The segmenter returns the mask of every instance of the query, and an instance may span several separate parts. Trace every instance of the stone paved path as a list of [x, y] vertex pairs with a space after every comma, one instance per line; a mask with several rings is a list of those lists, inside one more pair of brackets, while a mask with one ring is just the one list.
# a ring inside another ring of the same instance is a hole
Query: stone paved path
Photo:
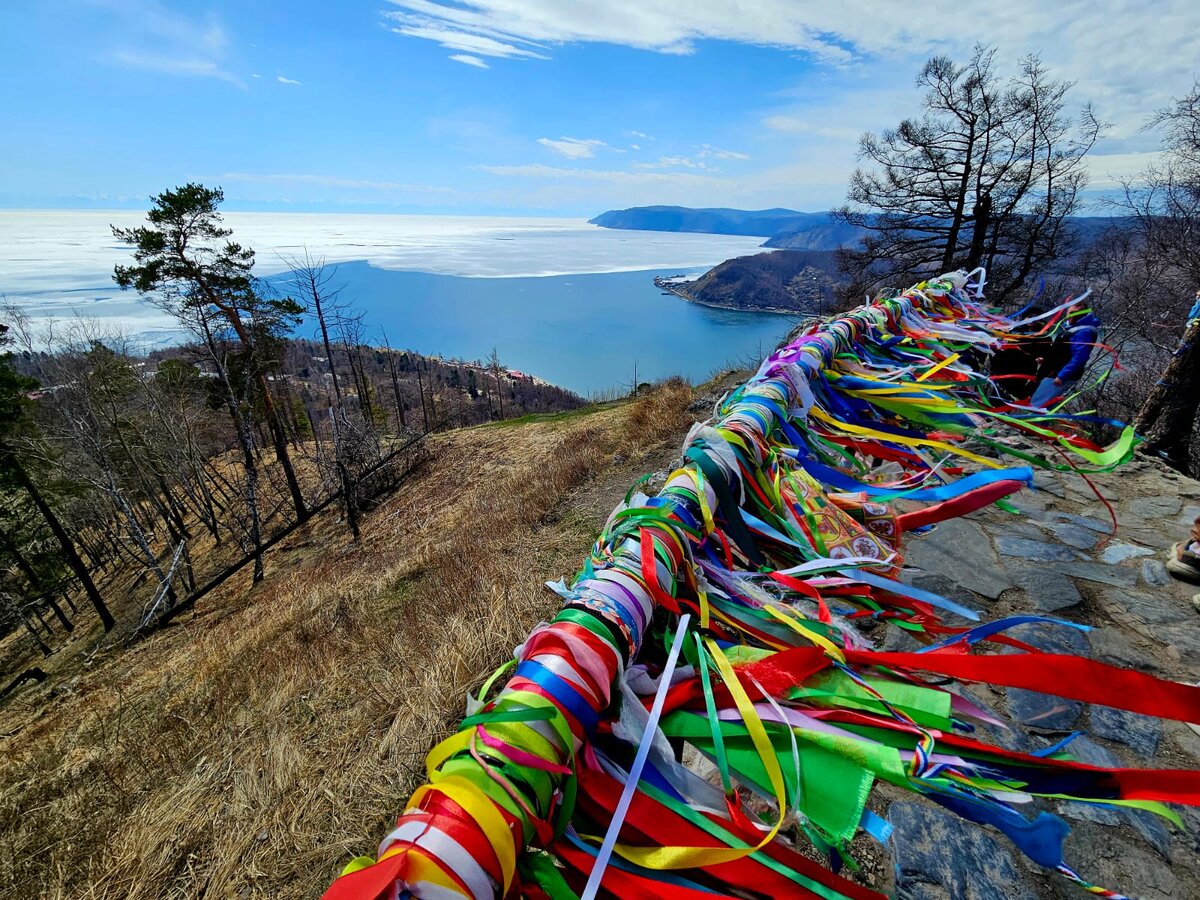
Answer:
[[[961, 520], [945, 523], [907, 547], [907, 580], [973, 605], [986, 620], [1024, 612], [1045, 614], [1093, 626], [1090, 632], [1034, 625], [1012, 630], [1013, 636], [1046, 649], [1064, 650], [1181, 681], [1200, 681], [1200, 617], [1189, 600], [1199, 589], [1169, 578], [1162, 563], [1166, 549], [1184, 536], [1200, 509], [1200, 483], [1145, 460], [1136, 460], [1114, 473], [1090, 477], [1116, 510], [1118, 526], [1114, 536], [1106, 508], [1079, 476], [1039, 473], [1035, 488], [1013, 498], [1019, 517], [992, 507]], [[891, 793], [882, 805], [895, 828], [893, 864], [897, 897], [924, 900], [1081, 897], [1088, 895], [1065, 880], [1028, 863], [1000, 833], [964, 823], [912, 794]], [[1066, 859], [1086, 880], [1147, 900], [1200, 897], [1200, 813], [1178, 806], [1189, 831], [1182, 833], [1151, 813], [1079, 803], [1048, 804], [1072, 824]], [[1015, 723], [1010, 733], [988, 733], [999, 744], [1026, 749], [1048, 747], [1076, 729], [1088, 733], [1069, 745], [1075, 757], [1093, 764], [1164, 768], [1200, 768], [1200, 738], [1184, 725], [1027, 691], [980, 688], [971, 694]], [[899, 631], [887, 638], [890, 647], [912, 649], [911, 638]]]

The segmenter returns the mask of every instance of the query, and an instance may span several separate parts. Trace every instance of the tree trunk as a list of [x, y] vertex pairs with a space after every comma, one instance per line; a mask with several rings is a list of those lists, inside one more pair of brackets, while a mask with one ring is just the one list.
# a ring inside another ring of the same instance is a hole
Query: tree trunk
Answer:
[[[234, 424], [242, 452], [246, 481], [245, 498], [250, 518], [250, 538], [255, 560], [252, 582], [257, 584], [263, 577], [261, 526], [257, 496], [258, 474], [253, 442], [252, 425], [242, 413], [227, 369], [213, 341], [211, 334], [206, 330], [205, 336], [210, 356], [226, 390], [226, 402]], [[214, 481], [217, 486], [224, 478], [209, 459], [206, 464], [219, 481]]]
[[34, 640], [42, 653], [46, 657], [52, 656], [52, 650], [45, 642], [29, 620], [29, 619], [23, 607], [5, 593], [4, 598], [7, 602], [7, 604], [19, 617], [26, 630]]
[[12, 556], [18, 568], [26, 578], [35, 593], [42, 590], [40, 580], [13, 537], [7, 530], [0, 530], [0, 546]]
[[[315, 285], [312, 293], [326, 357], [326, 362], [331, 381], [337, 408], [330, 406], [330, 418], [335, 454], [335, 465], [340, 480], [348, 525], [356, 542], [360, 537], [360, 530], [354, 485], [345, 462], [344, 443], [339, 425], [339, 418], [343, 409], [343, 401], [321, 296]], [[352, 373], [354, 372], [354, 363], [353, 356], [349, 356]]]
[[424, 380], [422, 374], [421, 361], [419, 357], [415, 360], [419, 392], [421, 403], [424, 429], [424, 433], [428, 434], [430, 429], [429, 414], [426, 405], [426, 401], [424, 389]]
[[966, 159], [962, 162], [963, 167], [955, 199], [955, 204], [950, 227], [946, 240], [941, 267], [943, 272], [948, 271], [952, 268], [954, 258], [958, 251], [958, 238], [965, 217], [966, 201], [973, 170], [972, 165], [976, 140], [976, 128], [972, 122], [967, 137]]
[[66, 615], [63, 609], [57, 602], [52, 595], [48, 594], [44, 598], [66, 632], [70, 632], [74, 630], [74, 625]]
[[1186, 474], [1189, 467], [1191, 441], [1200, 400], [1200, 319], [1194, 319], [1188, 323], [1180, 344], [1141, 409], [1134, 423], [1135, 431], [1146, 439], [1141, 450], [1157, 455], [1173, 468]]
[[344, 460], [339, 428], [337, 422], [338, 413], [330, 406], [330, 415], [335, 443], [335, 465], [339, 476], [348, 525], [352, 533], [352, 537], [356, 542], [360, 537], [360, 531], [355, 484], [350, 475]]
[[[254, 377], [262, 396], [263, 405], [277, 459], [283, 469], [298, 521], [304, 521], [308, 516], [307, 508], [288, 453], [286, 437], [279, 414], [274, 402], [265, 373], [257, 370]], [[210, 286], [197, 276], [195, 280], [207, 300], [220, 311], [241, 342], [246, 351], [251, 354], [251, 362], [257, 368], [255, 353], [257, 348], [240, 317], [238, 311], [221, 302]], [[205, 333], [210, 345], [210, 351], [216, 350], [211, 345], [212, 337], [206, 322]], [[184, 260], [191, 267], [191, 260]]]
[[10, 454], [11, 463], [18, 482], [28, 495], [41, 514], [57, 541], [72, 570], [79, 579], [89, 600], [94, 607], [102, 622], [105, 631], [111, 630], [115, 625], [115, 621], [94, 584], [71, 539], [53, 511], [41, 494], [16, 456]]
[[984, 255], [986, 235], [991, 220], [992, 210], [992, 199], [990, 194], [985, 193], [977, 199], [972, 212], [973, 225], [972, 238], [969, 254], [965, 267], [969, 273], [980, 266]]
[[394, 400], [397, 414], [398, 426], [398, 431], [401, 431], [407, 427], [405, 414], [394, 357], [389, 350], [389, 361], [390, 373], [393, 389]]
[[174, 599], [173, 591], [168, 587], [166, 577], [150, 544], [147, 536], [132, 507], [110, 473], [105, 491], [126, 519], [130, 536], [138, 548], [145, 563], [158, 580], [160, 587], [166, 588], [172, 600]]

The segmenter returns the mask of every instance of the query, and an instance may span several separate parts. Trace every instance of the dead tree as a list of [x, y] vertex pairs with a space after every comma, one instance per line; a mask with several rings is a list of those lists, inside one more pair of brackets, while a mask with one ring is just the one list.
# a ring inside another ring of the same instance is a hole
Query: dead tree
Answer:
[[293, 283], [304, 300], [310, 313], [315, 316], [325, 353], [325, 360], [332, 388], [334, 401], [330, 408], [330, 418], [334, 444], [335, 465], [343, 496], [347, 523], [355, 541], [361, 536], [356, 494], [346, 458], [346, 443], [343, 434], [345, 407], [336, 367], [330, 329], [340, 324], [345, 312], [344, 308], [338, 301], [339, 289], [332, 286], [333, 271], [326, 269], [323, 259], [314, 261], [306, 252], [303, 258], [291, 261], [293, 272]]
[[[1161, 458], [1173, 468], [1185, 473], [1189, 470], [1191, 444], [1200, 402], [1200, 313], [1189, 319], [1179, 345], [1142, 407], [1134, 424], [1135, 431], [1145, 438], [1143, 450]], [[1200, 310], [1200, 292], [1197, 296], [1197, 310]]]

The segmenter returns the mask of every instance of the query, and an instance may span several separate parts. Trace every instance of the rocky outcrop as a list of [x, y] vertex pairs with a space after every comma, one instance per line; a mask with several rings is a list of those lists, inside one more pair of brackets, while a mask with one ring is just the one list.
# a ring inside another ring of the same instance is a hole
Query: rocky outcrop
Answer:
[[[1028, 625], [1010, 630], [1010, 636], [1050, 652], [1071, 652], [1180, 681], [1200, 681], [1200, 617], [1190, 599], [1200, 588], [1167, 578], [1161, 562], [1172, 542], [1181, 539], [1200, 510], [1200, 483], [1147, 460], [1136, 460], [1107, 475], [1088, 475], [1116, 512], [1116, 533], [1105, 505], [1077, 475], [1039, 474], [1038, 487], [1013, 497], [1017, 516], [994, 507], [938, 526], [931, 534], [907, 545], [908, 581], [949, 583], [972, 592], [974, 605], [992, 619], [1031, 612], [1089, 626], [1086, 632], [1060, 626]], [[1030, 865], [1002, 839], [968, 828], [927, 801], [907, 797], [892, 803], [887, 813], [893, 828], [895, 896], [913, 898], [1067, 897], [1076, 890]], [[1200, 765], [1200, 738], [1184, 725], [1028, 691], [980, 688], [977, 698], [1005, 715], [1013, 726], [1006, 740], [1012, 747], [1037, 752], [1078, 730], [1088, 733], [1067, 743], [1066, 752], [1089, 765], [1149, 768], [1194, 768]], [[1083, 878], [1110, 888], [1134, 890], [1144, 897], [1200, 896], [1200, 867], [1195, 834], [1179, 832], [1159, 817], [1142, 810], [1088, 803], [1057, 803], [1045, 808], [1066, 817], [1074, 828], [1067, 844], [1067, 860]], [[1200, 825], [1194, 810], [1185, 811], [1185, 822]]]

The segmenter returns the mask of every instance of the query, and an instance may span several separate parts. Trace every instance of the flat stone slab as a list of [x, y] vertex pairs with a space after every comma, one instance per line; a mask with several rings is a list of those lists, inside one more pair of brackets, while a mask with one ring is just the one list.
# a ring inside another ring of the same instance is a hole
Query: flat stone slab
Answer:
[[1095, 531], [1070, 522], [1052, 523], [1047, 527], [1060, 542], [1076, 549], [1083, 550], [1090, 550], [1097, 544], [1100, 538], [1099, 534]]
[[1043, 731], [1058, 732], [1065, 732], [1073, 730], [1081, 715], [1084, 706], [1081, 702], [1038, 692], [1014, 688], [1008, 690], [1009, 697], [1008, 705], [1011, 716], [1025, 726]]
[[1118, 810], [1109, 805], [1079, 801], [1061, 801], [1058, 805], [1058, 810], [1064, 817], [1074, 820], [1084, 820], [1112, 827], [1120, 826], [1125, 821]]
[[1171, 584], [1171, 577], [1163, 562], [1157, 559], [1145, 559], [1142, 563], [1141, 571], [1143, 581], [1148, 585], [1154, 587], [1164, 587]]
[[996, 546], [1001, 554], [1031, 560], [1047, 562], [1052, 561], [1072, 561], [1077, 559], [1076, 553], [1072, 549], [1061, 544], [1044, 541], [1037, 541], [1005, 534], [1001, 534], [996, 537]]
[[1073, 473], [1065, 473], [1060, 476], [1069, 496], [1085, 502], [1096, 499], [1097, 493], [1106, 500], [1112, 501], [1117, 499], [1118, 495], [1111, 487], [1094, 477], [1091, 478], [1091, 483], [1095, 486], [1095, 490], [1080, 476]]
[[1117, 536], [1122, 542], [1138, 544], [1151, 549], [1152, 553], [1160, 553], [1178, 538], [1170, 529], [1154, 528], [1148, 525], [1139, 529], [1127, 528], [1122, 523]]
[[1049, 514], [1047, 518], [1068, 522], [1101, 534], [1111, 534], [1113, 529], [1112, 522], [1108, 520], [1101, 520], [1085, 516], [1055, 511]]
[[940, 575], [981, 596], [996, 599], [1013, 585], [996, 558], [986, 534], [977, 523], [963, 519], [953, 519], [942, 523], [930, 535], [911, 542], [906, 549], [905, 557], [909, 564], [932, 574]]
[[[1179, 659], [1193, 661], [1200, 659], [1200, 624], [1194, 621], [1163, 626], [1158, 638], [1168, 645], [1168, 651], [1173, 648]], [[1185, 609], [1191, 604], [1180, 603]], [[1197, 618], [1193, 613], [1192, 619]]]
[[1177, 494], [1160, 496], [1140, 497], [1129, 502], [1128, 508], [1133, 514], [1149, 520], [1161, 519], [1174, 516], [1180, 512], [1183, 504], [1181, 499]]
[[[1169, 593], [1155, 590], [1104, 589], [1101, 593], [1104, 603], [1109, 609], [1110, 615], [1119, 620], [1121, 612], [1127, 614], [1145, 625], [1158, 626], [1174, 624], [1187, 621], [1195, 618], [1195, 613], [1191, 606]], [[1150, 634], [1156, 633], [1151, 629]]]
[[1048, 472], [1040, 471], [1034, 472], [1033, 485], [1034, 489], [1038, 491], [1043, 491], [1061, 499], [1065, 499], [1066, 495], [1066, 491], [1061, 481], [1054, 475]]
[[1031, 611], [1042, 613], [1050, 613], [1075, 606], [1082, 602], [1082, 596], [1072, 581], [1053, 568], [1022, 560], [1012, 560], [1005, 565], [1006, 570], [1016, 583], [1026, 593]]
[[1164, 664], [1168, 661], [1161, 653], [1153, 658], [1131, 642], [1129, 633], [1120, 628], [1106, 626], [1093, 629], [1089, 634], [1089, 642], [1092, 648], [1094, 659], [1114, 665], [1159, 675], [1164, 674]]
[[905, 900], [932, 900], [936, 898], [970, 898], [974, 900], [1035, 900], [1037, 894], [1027, 878], [1017, 867], [1009, 848], [992, 834], [978, 827], [965, 827], [961, 819], [940, 810], [916, 802], [898, 801], [891, 804], [887, 816], [894, 828], [893, 840], [896, 875], [896, 896]]
[[1086, 736], [1082, 735], [1069, 742], [1063, 750], [1073, 759], [1084, 764], [1104, 768], [1121, 768], [1121, 763], [1118, 757], [1110, 750], [1096, 743]]
[[1047, 533], [1041, 529], [1050, 527], [1044, 523], [1035, 523], [1029, 520], [1011, 519], [1006, 521], [985, 523], [985, 528], [993, 537], [1003, 535], [1037, 541], [1044, 541]]
[[1056, 562], [1051, 565], [1063, 575], [1118, 587], [1132, 588], [1136, 586], [1138, 577], [1137, 570], [1122, 568], [1091, 561], [1078, 560], [1070, 562]]
[[1066, 842], [1065, 859], [1078, 874], [1091, 883], [1144, 900], [1180, 900], [1188, 895], [1171, 869], [1159, 856], [1124, 839], [1116, 829], [1088, 822], [1080, 822], [1073, 829]]
[[1012, 495], [1006, 499], [1011, 506], [1035, 521], [1043, 521], [1054, 515], [1047, 511], [1048, 499], [1044, 496], [1038, 496], [1038, 492], [1025, 490]]
[[1136, 752], [1143, 761], [1148, 761], [1157, 751], [1162, 736], [1162, 724], [1158, 719], [1115, 708], [1103, 706], [1092, 706], [1090, 716], [1091, 732], [1099, 737], [1124, 744]]
[[[953, 601], [969, 609], [975, 609], [980, 605], [979, 597], [954, 580], [944, 575], [916, 569], [904, 569], [901, 575], [901, 581]], [[949, 611], [944, 611], [939, 614], [950, 624], [971, 624], [964, 619]], [[899, 631], [903, 629], [889, 629], [889, 631]]]
[[1106, 547], [1101, 555], [1101, 561], [1110, 564], [1116, 564], [1133, 558], [1153, 555], [1154, 551], [1145, 547], [1136, 546], [1132, 544], [1115, 542]]

